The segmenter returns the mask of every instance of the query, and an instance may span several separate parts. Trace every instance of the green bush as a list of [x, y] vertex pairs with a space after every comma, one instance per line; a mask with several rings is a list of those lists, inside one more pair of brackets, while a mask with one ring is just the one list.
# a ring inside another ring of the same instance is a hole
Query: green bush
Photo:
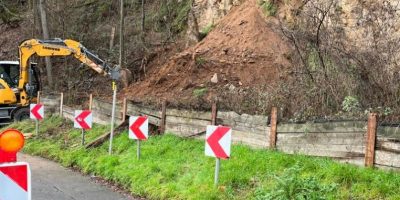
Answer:
[[358, 111], [361, 109], [361, 106], [357, 98], [358, 97], [350, 96], [346, 96], [342, 103], [342, 109], [347, 112], [351, 112]]

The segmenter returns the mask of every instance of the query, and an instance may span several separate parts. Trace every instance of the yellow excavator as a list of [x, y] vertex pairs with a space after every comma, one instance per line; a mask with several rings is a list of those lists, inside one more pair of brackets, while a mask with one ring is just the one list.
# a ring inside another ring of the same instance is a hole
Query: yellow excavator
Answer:
[[18, 121], [29, 118], [29, 104], [37, 102], [37, 91], [39, 91], [41, 86], [40, 82], [40, 78], [37, 67], [35, 63], [30, 63], [29, 60], [34, 55], [41, 57], [66, 56], [72, 56], [79, 60], [79, 61], [92, 69], [102, 75], [109, 76], [114, 84], [120, 77], [121, 69], [118, 65], [113, 67], [108, 64], [86, 48], [79, 42], [72, 40], [53, 39], [49, 40], [30, 39], [22, 42], [19, 47], [19, 62], [15, 61], [0, 61], [0, 119], [13, 119]]

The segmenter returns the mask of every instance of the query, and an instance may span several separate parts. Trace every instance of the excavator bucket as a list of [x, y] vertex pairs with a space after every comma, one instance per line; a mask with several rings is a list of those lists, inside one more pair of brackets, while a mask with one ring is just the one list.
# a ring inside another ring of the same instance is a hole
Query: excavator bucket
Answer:
[[120, 68], [118, 73], [119, 79], [118, 79], [123, 88], [127, 88], [131, 82], [132, 82], [133, 78], [132, 74], [130, 70], [126, 68]]

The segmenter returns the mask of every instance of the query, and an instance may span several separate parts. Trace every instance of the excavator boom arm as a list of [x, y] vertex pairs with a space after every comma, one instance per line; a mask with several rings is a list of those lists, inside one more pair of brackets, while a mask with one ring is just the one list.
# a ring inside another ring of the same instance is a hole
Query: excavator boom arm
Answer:
[[[73, 56], [81, 62], [100, 74], [105, 75], [109, 75], [114, 81], [119, 79], [119, 66], [115, 67], [112, 67], [103, 60], [96, 55], [90, 51], [80, 43], [76, 41], [72, 40], [66, 40], [56, 39], [46, 40], [30, 39], [30, 40], [23, 41], [19, 47], [20, 69], [20, 79], [18, 85], [19, 91], [24, 91], [24, 87], [29, 83], [29, 59], [34, 55], [41, 57], [66, 56]], [[25, 92], [21, 92], [22, 99], [28, 99]], [[21, 101], [23, 105], [27, 100]]]

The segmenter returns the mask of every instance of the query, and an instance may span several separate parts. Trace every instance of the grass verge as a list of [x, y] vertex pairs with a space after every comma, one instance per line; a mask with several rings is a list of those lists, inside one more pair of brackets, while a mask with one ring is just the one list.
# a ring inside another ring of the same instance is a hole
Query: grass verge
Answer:
[[[128, 139], [127, 131], [116, 137], [114, 145], [114, 155], [108, 155], [108, 142], [96, 149], [86, 150], [80, 146], [80, 131], [72, 128], [72, 123], [56, 117], [51, 117], [41, 123], [41, 130], [39, 135], [27, 140], [24, 151], [29, 154], [41, 156], [60, 162], [63, 166], [78, 168], [84, 173], [96, 175], [117, 183], [134, 194], [152, 199], [400, 199], [400, 177], [399, 173], [359, 167], [338, 163], [329, 159], [315, 158], [299, 155], [288, 155], [273, 151], [257, 150], [241, 145], [233, 145], [232, 150], [232, 159], [221, 162], [220, 187], [214, 188], [213, 181], [215, 159], [204, 156], [204, 141], [180, 138], [169, 134], [162, 136], [152, 136], [149, 140], [142, 143], [142, 160], [136, 160], [136, 143]], [[34, 132], [34, 122], [27, 121], [13, 124], [9, 126], [27, 132]], [[88, 141], [108, 131], [108, 127], [96, 125], [92, 130], [87, 132]]]

